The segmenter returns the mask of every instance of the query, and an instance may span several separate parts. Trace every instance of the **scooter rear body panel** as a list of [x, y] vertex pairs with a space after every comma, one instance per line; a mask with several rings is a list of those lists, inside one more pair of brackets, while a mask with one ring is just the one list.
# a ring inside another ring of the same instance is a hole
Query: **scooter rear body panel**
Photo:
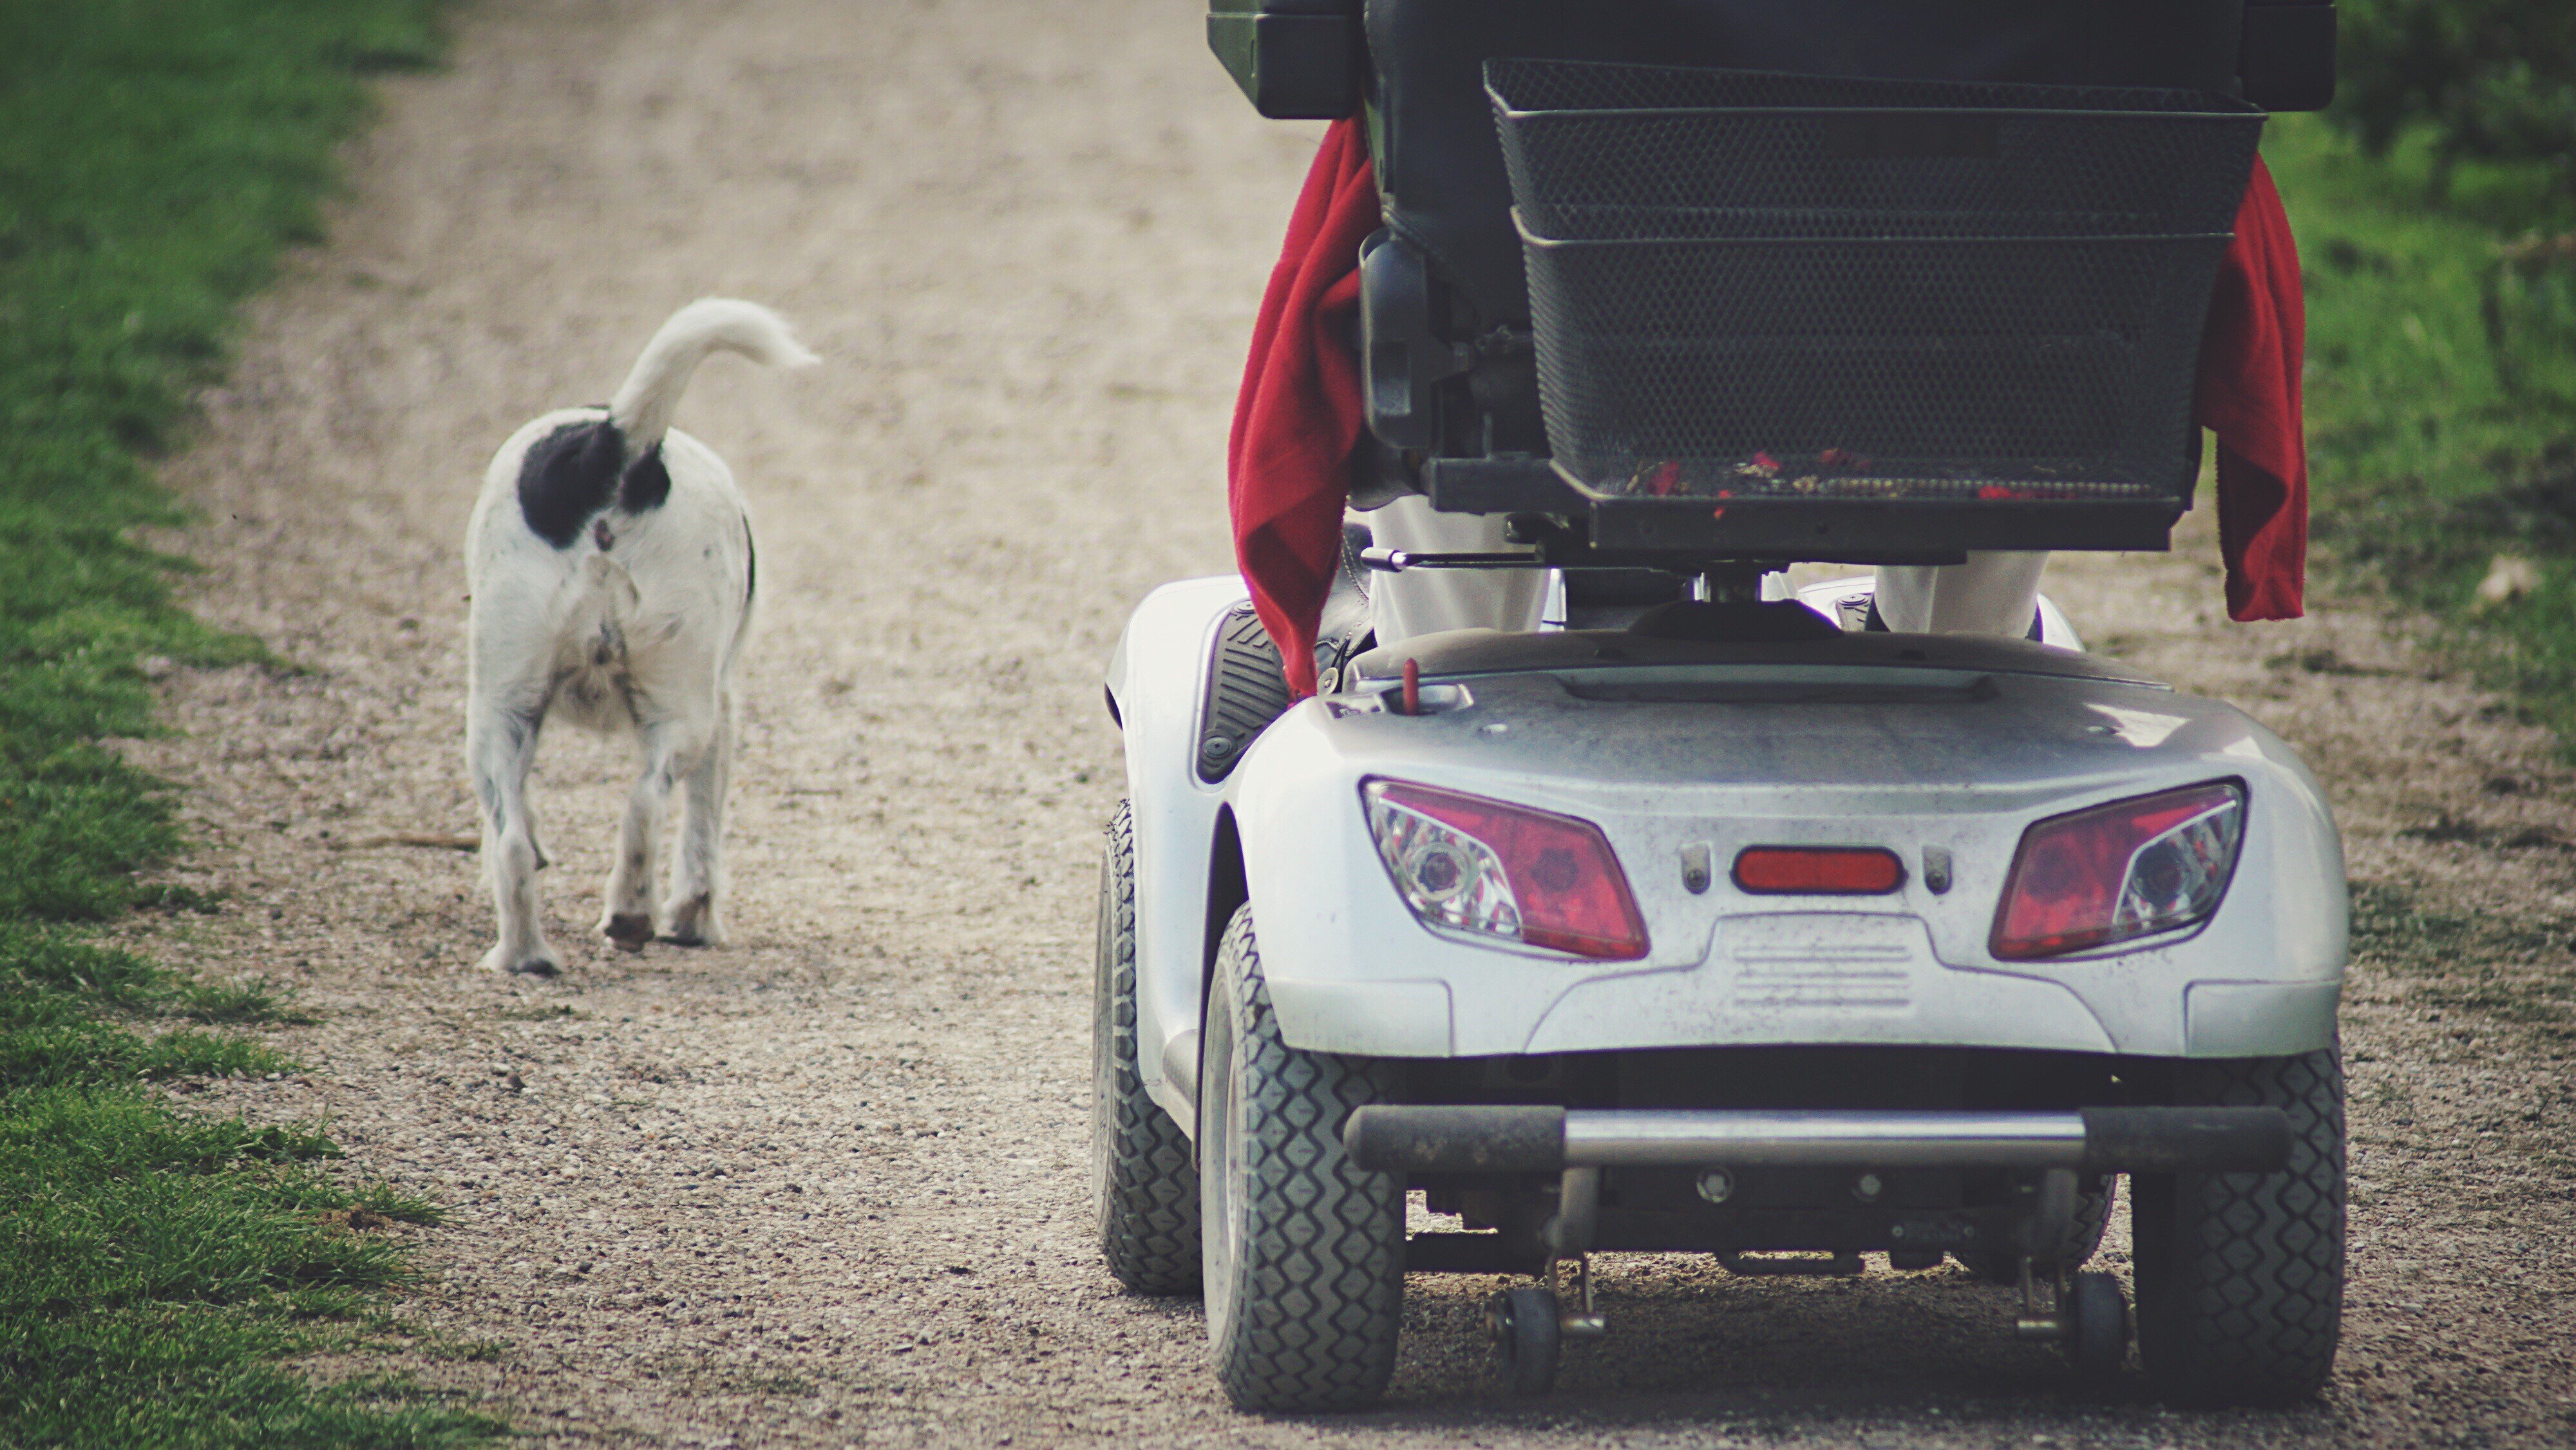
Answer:
[[[1190, 1070], [1214, 851], [1238, 849], [1283, 1036], [1301, 1049], [1414, 1058], [1752, 1045], [1931, 1045], [2185, 1057], [2295, 1054], [2330, 1042], [2346, 947], [2341, 845], [2319, 786], [2287, 745], [2233, 706], [2181, 693], [2115, 662], [2015, 640], [1874, 634], [1790, 645], [1706, 645], [1597, 632], [1513, 637], [1468, 632], [1407, 642], [1425, 687], [1423, 714], [1391, 708], [1400, 660], [1385, 650], [1354, 665], [1354, 688], [1299, 704], [1272, 724], [1219, 789], [1145, 778], [1187, 754], [1151, 742], [1187, 738], [1193, 696], [1120, 669], [1139, 831], [1140, 1012], [1175, 1077]], [[1575, 816], [1600, 827], [1625, 871], [1651, 940], [1642, 960], [1601, 963], [1432, 931], [1404, 906], [1369, 834], [1360, 788], [1372, 777], [1412, 781]], [[2034, 821], [2108, 802], [2216, 780], [2242, 781], [2248, 796], [2243, 846], [2223, 904], [2201, 927], [2094, 952], [2032, 962], [1997, 959], [1989, 939], [2017, 846]], [[1746, 846], [1882, 846], [1908, 866], [1895, 892], [1858, 898], [1750, 895], [1726, 870]], [[1161, 604], [1175, 615], [1222, 614], [1241, 594], [1211, 587]], [[1685, 884], [1685, 851], [1715, 865], [1702, 891]], [[1156, 1098], [1181, 1108], [1189, 1087], [1172, 1081]], [[1947, 853], [1947, 890], [1925, 863]], [[1151, 628], [1189, 635], [1181, 617]], [[1166, 728], [1138, 717], [1179, 712]]]

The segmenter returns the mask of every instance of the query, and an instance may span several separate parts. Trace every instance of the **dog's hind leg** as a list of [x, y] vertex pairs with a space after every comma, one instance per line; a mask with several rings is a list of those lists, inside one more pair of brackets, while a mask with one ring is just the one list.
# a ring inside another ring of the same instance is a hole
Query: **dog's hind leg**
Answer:
[[498, 940], [480, 963], [484, 969], [552, 976], [560, 967], [542, 932], [536, 877], [545, 861], [535, 836], [535, 825], [526, 794], [526, 781], [534, 760], [544, 709], [515, 709], [496, 702], [476, 700], [469, 723], [467, 749], [470, 770], [482, 818], [481, 855], [490, 884], [498, 921]]
[[698, 752], [690, 750], [695, 734], [684, 721], [666, 721], [637, 727], [645, 762], [629, 795], [621, 823], [617, 853], [605, 889], [605, 906], [598, 930], [620, 949], [639, 952], [654, 936], [652, 892], [656, 855], [663, 832], [670, 795], [687, 759]]
[[721, 947], [727, 944], [722, 912], [724, 884], [721, 867], [723, 820], [735, 735], [732, 702], [729, 696], [720, 703], [712, 740], [683, 779], [684, 809], [679, 858], [672, 895], [666, 906], [667, 936], [680, 945]]

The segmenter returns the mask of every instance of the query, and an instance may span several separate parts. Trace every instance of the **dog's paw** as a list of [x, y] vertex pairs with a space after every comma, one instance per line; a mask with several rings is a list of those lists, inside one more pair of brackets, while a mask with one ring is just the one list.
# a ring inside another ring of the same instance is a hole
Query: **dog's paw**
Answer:
[[641, 913], [611, 913], [603, 918], [599, 930], [618, 949], [630, 952], [639, 952], [653, 939], [654, 931], [651, 916]]
[[664, 939], [675, 945], [694, 947], [723, 947], [726, 943], [726, 936], [717, 911], [709, 895], [675, 899], [668, 904], [665, 914], [670, 924]]
[[559, 974], [560, 966], [549, 950], [543, 949], [523, 954], [514, 953], [505, 945], [497, 945], [481, 959], [480, 969], [491, 972], [551, 978]]

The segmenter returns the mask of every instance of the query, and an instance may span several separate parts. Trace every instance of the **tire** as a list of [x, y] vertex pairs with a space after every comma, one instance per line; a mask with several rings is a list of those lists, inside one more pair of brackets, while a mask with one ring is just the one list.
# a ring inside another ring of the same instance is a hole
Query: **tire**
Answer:
[[1112, 1275], [1131, 1293], [1178, 1296], [1199, 1290], [1199, 1185], [1188, 1138], [1180, 1125], [1146, 1094], [1138, 1064], [1134, 869], [1131, 807], [1122, 801], [1109, 826], [1102, 868], [1095, 979], [1092, 1165], [1099, 1240]]
[[1552, 1388], [1562, 1356], [1560, 1308], [1556, 1295], [1544, 1287], [1522, 1286], [1503, 1291], [1492, 1297], [1488, 1307], [1489, 1326], [1496, 1339], [1497, 1361], [1503, 1388], [1512, 1395], [1528, 1398], [1545, 1394]]
[[1248, 905], [1238, 910], [1223, 937], [1203, 1024], [1200, 1093], [1203, 1271], [1212, 1354], [1217, 1375], [1234, 1404], [1245, 1410], [1305, 1412], [1358, 1408], [1380, 1397], [1393, 1373], [1402, 1306], [1405, 1190], [1400, 1176], [1359, 1170], [1345, 1155], [1340, 1133], [1352, 1110], [1387, 1098], [1389, 1068], [1370, 1060], [1306, 1052], [1285, 1046], [1276, 1028]]
[[[2064, 1268], [2071, 1273], [2088, 1263], [2097, 1251], [2106, 1232], [2114, 1200], [2115, 1178], [2107, 1175], [2079, 1181], [2075, 1210], [2061, 1253]], [[1957, 1254], [1958, 1260], [1978, 1281], [2016, 1285], [2019, 1279], [2019, 1258], [2015, 1254], [1972, 1252]]]
[[2080, 1382], [2090, 1389], [2101, 1390], [2115, 1383], [2126, 1357], [2131, 1335], [2131, 1320], [2128, 1306], [2115, 1275], [2087, 1271], [2073, 1275], [2060, 1311], [2071, 1327], [2065, 1350]]
[[2196, 1061], [2176, 1064], [2173, 1103], [2183, 1106], [2279, 1106], [2291, 1117], [2292, 1153], [2285, 1173], [2142, 1175], [2132, 1179], [2138, 1341], [2151, 1386], [2163, 1398], [2199, 1405], [2265, 1405], [2300, 1401], [2321, 1390], [2331, 1371], [2339, 1337], [2344, 1275], [2345, 1201], [2344, 1095], [2339, 1048], [2294, 1057]]

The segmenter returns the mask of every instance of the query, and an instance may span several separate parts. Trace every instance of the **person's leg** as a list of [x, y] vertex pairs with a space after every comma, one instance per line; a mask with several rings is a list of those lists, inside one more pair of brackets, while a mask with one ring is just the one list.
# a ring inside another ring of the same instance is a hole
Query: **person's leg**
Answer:
[[[1386, 645], [1420, 634], [1480, 626], [1511, 632], [1528, 632], [1538, 628], [1546, 591], [1547, 571], [1536, 568], [1504, 569], [1417, 569], [1377, 575], [1370, 580], [1373, 624], [1378, 644]], [[1377, 547], [1423, 552], [1498, 552], [1513, 549], [1503, 538], [1504, 516], [1438, 512], [1423, 497], [1406, 495], [1366, 515]]]
[[2019, 637], [2028, 635], [2036, 615], [2040, 579], [2049, 555], [2045, 551], [2015, 552], [1969, 552], [1963, 564], [1947, 566], [1880, 566], [1876, 572], [1876, 602], [1880, 617], [1890, 630], [1901, 632], [1985, 633]]

